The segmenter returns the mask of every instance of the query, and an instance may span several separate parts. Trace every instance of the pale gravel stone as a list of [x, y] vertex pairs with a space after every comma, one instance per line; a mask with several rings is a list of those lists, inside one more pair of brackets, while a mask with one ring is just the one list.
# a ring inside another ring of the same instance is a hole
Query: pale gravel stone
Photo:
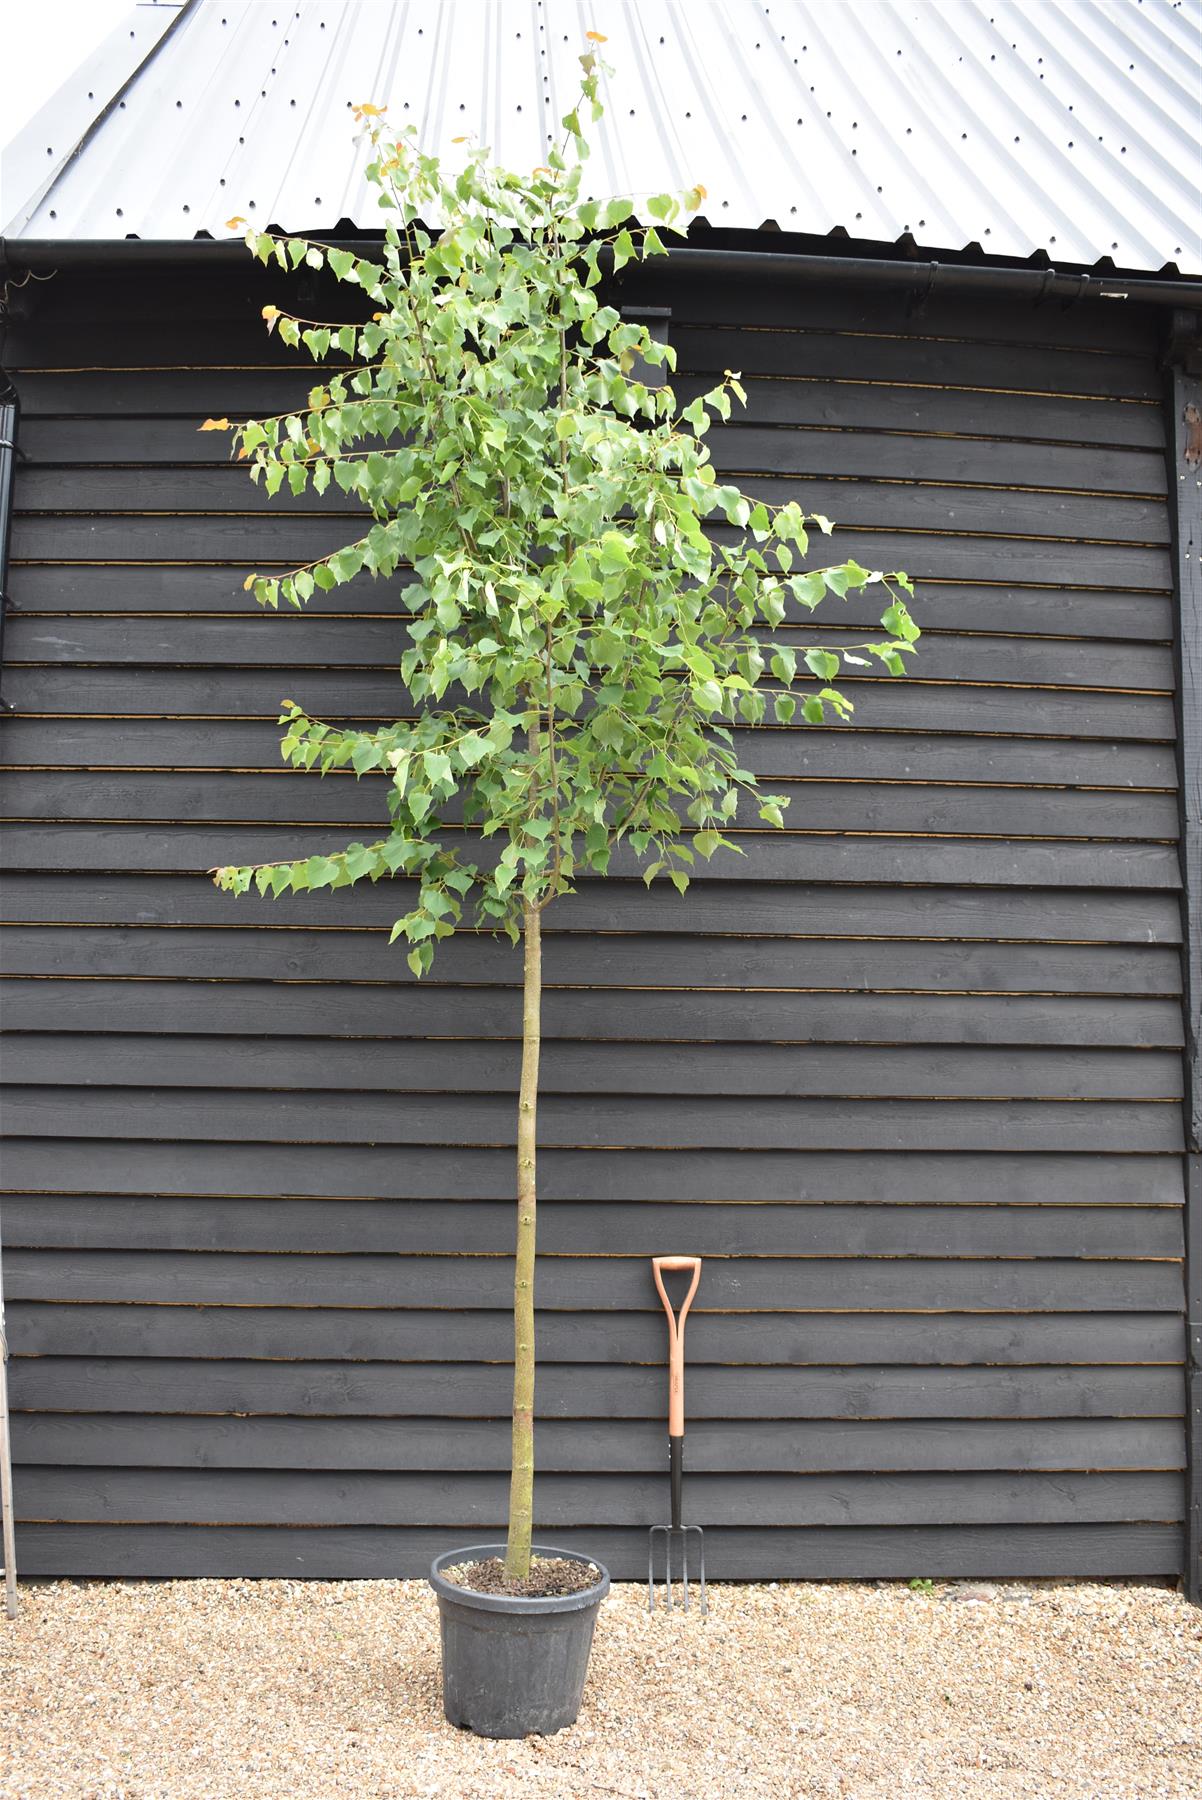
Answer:
[[516, 1800], [616, 1796], [621, 1800], [1161, 1800], [1202, 1797], [1202, 1614], [1167, 1589], [1117, 1584], [990, 1584], [987, 1604], [941, 1605], [964, 1586], [944, 1583], [930, 1597], [898, 1584], [783, 1584], [711, 1587], [711, 1617], [646, 1615], [642, 1588], [619, 1584], [603, 1605], [584, 1708], [577, 1726], [551, 1739], [492, 1744], [447, 1727], [439, 1708], [437, 1607], [425, 1583], [219, 1581], [25, 1585], [17, 1623], [0, 1620], [0, 1794], [7, 1800]]

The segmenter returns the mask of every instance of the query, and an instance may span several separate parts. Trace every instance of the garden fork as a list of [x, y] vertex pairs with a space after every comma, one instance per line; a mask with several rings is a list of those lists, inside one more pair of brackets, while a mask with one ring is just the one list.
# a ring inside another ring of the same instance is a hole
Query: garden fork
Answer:
[[[698, 1286], [701, 1270], [700, 1257], [663, 1256], [651, 1258], [654, 1280], [667, 1315], [669, 1342], [669, 1462], [671, 1493], [670, 1524], [652, 1526], [649, 1533], [648, 1588], [648, 1611], [655, 1609], [655, 1556], [657, 1535], [663, 1533], [665, 1557], [664, 1584], [666, 1610], [672, 1610], [672, 1557], [674, 1540], [679, 1542], [683, 1610], [690, 1609], [689, 1566], [689, 1536], [696, 1533], [699, 1568], [700, 1611], [707, 1612], [703, 1530], [698, 1526], [682, 1524], [682, 1493], [684, 1426], [684, 1330], [686, 1318]], [[663, 1273], [673, 1271], [691, 1271], [692, 1278], [678, 1315], [674, 1315], [672, 1305], [664, 1285]]]

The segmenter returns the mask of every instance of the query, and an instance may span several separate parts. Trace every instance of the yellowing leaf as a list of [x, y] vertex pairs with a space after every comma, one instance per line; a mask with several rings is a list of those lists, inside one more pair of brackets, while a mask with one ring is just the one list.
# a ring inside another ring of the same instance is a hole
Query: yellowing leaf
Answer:
[[208, 417], [197, 430], [201, 432], [214, 431], [226, 431], [231, 429], [230, 421], [225, 417], [217, 419]]
[[382, 108], [370, 103], [359, 103], [354, 108], [355, 113], [364, 117], [381, 117], [386, 108]]
[[237, 459], [242, 460], [247, 459], [249, 455], [249, 451], [245, 445], [242, 445], [237, 452]]
[[462, 135], [452, 138], [451, 143], [457, 145], [468, 141], [467, 136]]
[[608, 41], [607, 36], [591, 30], [585, 33], [587, 40], [599, 43], [603, 43]]
[[280, 309], [273, 305], [265, 305], [262, 309], [262, 317], [269, 322], [280, 316]]
[[235, 216], [226, 221], [226, 228], [230, 230], [236, 230], [245, 226], [248, 222], [243, 216]]
[[243, 591], [250, 591], [253, 587], [257, 579], [256, 573], [252, 573], [244, 580], [243, 587]]

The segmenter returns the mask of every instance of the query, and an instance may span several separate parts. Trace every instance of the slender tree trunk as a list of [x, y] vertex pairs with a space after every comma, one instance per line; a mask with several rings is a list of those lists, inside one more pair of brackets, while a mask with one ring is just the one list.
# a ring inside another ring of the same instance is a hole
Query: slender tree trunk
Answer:
[[524, 914], [524, 969], [523, 1042], [517, 1139], [517, 1223], [514, 1298], [514, 1375], [512, 1425], [512, 1466], [508, 1536], [505, 1567], [507, 1576], [523, 1580], [529, 1573], [531, 1544], [534, 1459], [535, 1310], [534, 1303], [536, 1228], [536, 1158], [537, 1106], [541, 1033], [541, 913], [527, 904]]

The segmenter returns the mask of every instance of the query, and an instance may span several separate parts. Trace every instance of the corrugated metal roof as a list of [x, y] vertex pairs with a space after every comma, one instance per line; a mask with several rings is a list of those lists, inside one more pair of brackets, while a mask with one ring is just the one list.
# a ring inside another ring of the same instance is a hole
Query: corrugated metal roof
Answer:
[[293, 0], [196, 0], [47, 192], [7, 228], [16, 238], [222, 237], [233, 213], [296, 231], [328, 231], [343, 221], [374, 229], [381, 219], [364, 181], [349, 108], [358, 101], [387, 104], [392, 121], [416, 121], [425, 147], [454, 156], [451, 138], [470, 131], [514, 167], [538, 164], [577, 88], [577, 55], [589, 28], [606, 33], [605, 57], [616, 67], [591, 164], [598, 192], [652, 191], [703, 183], [709, 224], [891, 242], [908, 233], [923, 247], [1024, 259], [1042, 249], [1055, 262], [1202, 273], [1198, 98], [1202, 76], [1202, 0], [622, 0]]
[[11, 218], [28, 216], [48, 191], [108, 103], [117, 96], [179, 14], [185, 0], [140, 0], [79, 66], [72, 69], [48, 101], [0, 151], [0, 224]]

